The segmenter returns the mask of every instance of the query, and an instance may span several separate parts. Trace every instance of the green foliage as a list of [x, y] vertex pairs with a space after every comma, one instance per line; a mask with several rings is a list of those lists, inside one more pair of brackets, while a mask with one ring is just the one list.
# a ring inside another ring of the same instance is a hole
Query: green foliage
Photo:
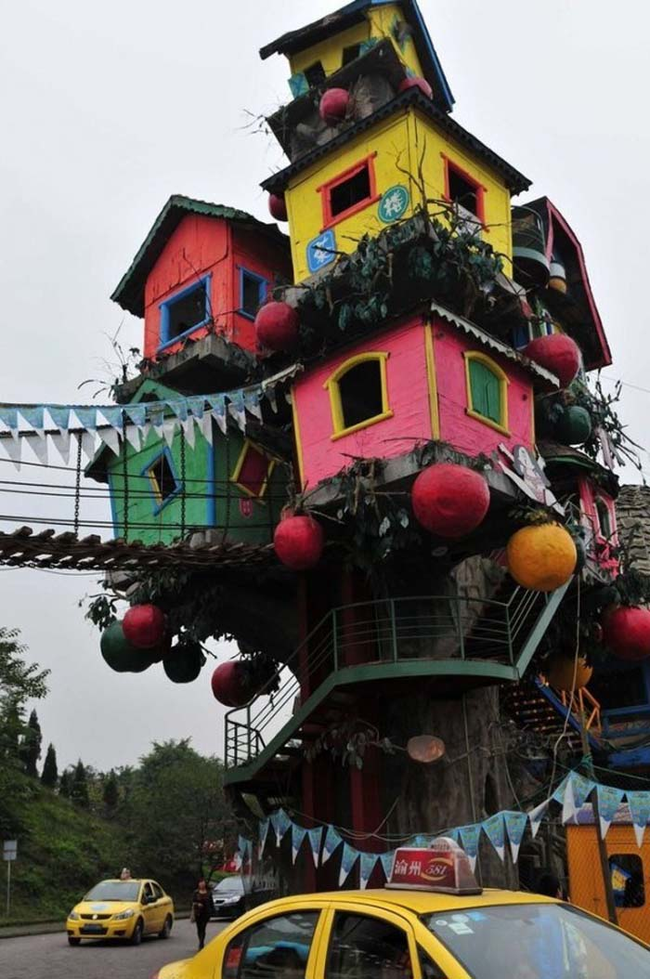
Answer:
[[105, 806], [108, 811], [114, 811], [119, 802], [120, 796], [118, 782], [115, 772], [112, 769], [104, 781], [102, 791], [102, 799]]
[[[108, 596], [103, 594], [90, 597], [85, 617], [103, 631], [109, 627], [118, 618], [117, 607], [117, 599]], [[79, 607], [83, 607], [83, 600], [80, 600]]]
[[79, 760], [72, 774], [70, 789], [70, 798], [72, 802], [82, 808], [88, 809], [90, 806], [90, 802], [87, 773], [83, 762]]
[[72, 781], [71, 773], [66, 769], [61, 775], [59, 783], [59, 795], [64, 798], [69, 799], [71, 795]]
[[49, 788], [55, 788], [58, 782], [58, 769], [55, 748], [51, 742], [48, 746], [42, 771], [41, 777], [41, 781], [43, 785]]

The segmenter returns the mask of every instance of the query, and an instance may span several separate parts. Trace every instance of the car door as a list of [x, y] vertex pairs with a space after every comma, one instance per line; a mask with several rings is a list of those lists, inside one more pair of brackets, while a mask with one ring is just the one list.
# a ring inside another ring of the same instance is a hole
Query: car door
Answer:
[[394, 911], [358, 903], [341, 902], [331, 907], [326, 916], [319, 948], [315, 979], [413, 979], [469, 979], [468, 975], [455, 959], [439, 943], [430, 941], [425, 929], [421, 929], [427, 945], [417, 941], [417, 918], [413, 922], [406, 916]]
[[155, 905], [155, 897], [153, 887], [151, 881], [145, 881], [143, 885], [141, 897], [141, 913], [144, 923], [144, 934], [152, 934], [161, 929], [157, 927], [157, 919], [158, 911]]
[[263, 912], [247, 914], [244, 926], [233, 926], [209, 946], [215, 949], [214, 979], [315, 979], [315, 966], [322, 929], [323, 907], [316, 902], [303, 901], [299, 904], [281, 907], [268, 908]]
[[156, 922], [156, 931], [159, 932], [162, 930], [166, 917], [171, 911], [171, 902], [157, 882], [151, 881], [155, 902], [153, 906], [156, 912], [155, 918]]

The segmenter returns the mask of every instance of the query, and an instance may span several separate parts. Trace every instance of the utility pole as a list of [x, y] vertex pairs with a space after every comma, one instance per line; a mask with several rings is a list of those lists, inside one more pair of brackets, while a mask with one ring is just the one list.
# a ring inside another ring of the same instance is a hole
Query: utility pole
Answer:
[[7, 865], [7, 878], [6, 901], [6, 916], [9, 917], [11, 902], [11, 865], [17, 856], [17, 840], [3, 841], [3, 859]]

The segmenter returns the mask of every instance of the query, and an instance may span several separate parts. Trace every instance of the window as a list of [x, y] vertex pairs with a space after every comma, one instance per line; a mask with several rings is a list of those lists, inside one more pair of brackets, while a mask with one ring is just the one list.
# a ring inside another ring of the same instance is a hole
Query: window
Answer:
[[210, 277], [208, 276], [160, 304], [161, 317], [160, 342], [161, 347], [174, 342], [180, 338], [206, 324], [210, 318], [210, 310], [209, 289]]
[[177, 480], [170, 451], [166, 447], [143, 471], [143, 475], [148, 476], [154, 501], [154, 513], [158, 512], [179, 493], [182, 487], [181, 483]]
[[320, 186], [317, 191], [322, 195], [323, 215], [323, 230], [354, 214], [379, 200], [381, 196], [376, 193], [376, 185], [374, 169], [374, 158], [376, 154], [372, 155], [340, 174], [332, 180]]
[[361, 44], [358, 43], [353, 45], [348, 46], [343, 49], [342, 62], [342, 67], [346, 66], [358, 58], [361, 52]]
[[260, 979], [260, 975], [268, 979], [304, 979], [308, 959], [319, 912], [294, 913], [266, 919], [242, 931], [231, 940], [226, 949], [221, 972], [223, 979]]
[[164, 893], [161, 887], [156, 883], [152, 881], [152, 886], [155, 898], [158, 900], [164, 898]]
[[507, 395], [508, 379], [506, 374], [497, 364], [484, 354], [475, 351], [465, 353], [467, 396], [468, 405], [467, 414], [508, 435], [508, 404]]
[[625, 908], [636, 908], [643, 907], [645, 903], [644, 869], [641, 857], [635, 854], [616, 854], [609, 857], [609, 864], [613, 891], [616, 907]]
[[475, 232], [484, 225], [484, 202], [485, 188], [474, 178], [443, 155], [445, 170], [445, 199], [453, 204], [461, 218], [465, 217], [469, 219], [465, 230]]
[[597, 528], [601, 537], [608, 540], [613, 536], [612, 516], [607, 502], [601, 497], [596, 497], [595, 502], [595, 506], [599, 527]]
[[386, 363], [389, 353], [365, 353], [353, 357], [341, 364], [323, 385], [329, 392], [333, 426], [333, 440], [393, 416], [393, 412], [389, 409], [388, 398]]
[[269, 479], [275, 466], [276, 462], [250, 441], [246, 439], [230, 480], [247, 494], [258, 499], [264, 496], [267, 489]]
[[325, 979], [411, 979], [413, 974], [407, 934], [404, 930], [379, 918], [342, 912], [335, 915], [328, 953]]
[[246, 269], [240, 267], [240, 288], [239, 313], [251, 319], [254, 319], [260, 306], [266, 298], [267, 288], [267, 283], [265, 279]]
[[142, 896], [141, 903], [152, 903], [155, 899], [154, 891], [151, 884], [148, 882], [143, 885], [143, 892]]
[[316, 87], [326, 80], [326, 76], [325, 71], [321, 62], [318, 61], [313, 64], [304, 70], [304, 75], [310, 87]]

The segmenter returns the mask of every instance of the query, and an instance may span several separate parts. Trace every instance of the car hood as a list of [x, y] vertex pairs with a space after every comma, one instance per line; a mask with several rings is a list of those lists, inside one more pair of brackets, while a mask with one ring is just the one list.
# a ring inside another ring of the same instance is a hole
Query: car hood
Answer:
[[104, 901], [82, 901], [73, 908], [78, 914], [89, 915], [97, 914], [100, 915], [112, 915], [120, 913], [131, 908], [134, 912], [138, 910], [140, 906], [138, 902]]

